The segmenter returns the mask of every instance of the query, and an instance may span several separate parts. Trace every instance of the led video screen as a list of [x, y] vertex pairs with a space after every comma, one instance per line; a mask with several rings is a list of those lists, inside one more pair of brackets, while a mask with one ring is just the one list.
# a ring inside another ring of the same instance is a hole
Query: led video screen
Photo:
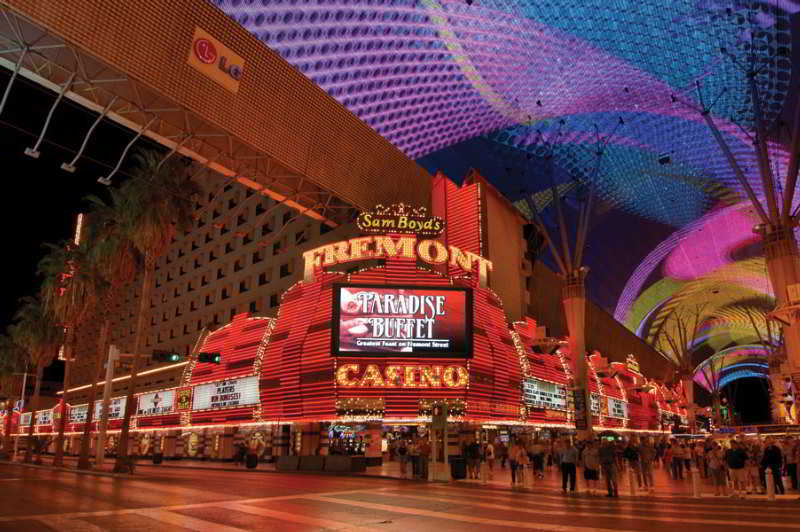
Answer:
[[359, 357], [363, 355], [393, 357], [411, 356], [418, 357], [471, 357], [472, 337], [472, 293], [470, 289], [456, 288], [406, 286], [334, 285], [334, 320], [332, 350], [334, 354]]

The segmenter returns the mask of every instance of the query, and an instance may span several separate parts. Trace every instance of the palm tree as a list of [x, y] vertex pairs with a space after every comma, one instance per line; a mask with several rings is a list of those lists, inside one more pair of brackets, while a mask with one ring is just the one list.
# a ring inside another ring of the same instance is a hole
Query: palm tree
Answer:
[[104, 282], [104, 290], [98, 294], [98, 317], [102, 317], [92, 375], [91, 386], [78, 463], [78, 469], [89, 469], [90, 435], [98, 389], [97, 382], [107, 353], [114, 309], [113, 303], [123, 286], [132, 281], [135, 276], [137, 268], [136, 252], [130, 240], [126, 237], [118, 220], [117, 209], [122, 203], [119, 191], [110, 188], [110, 201], [106, 202], [97, 197], [91, 196], [86, 199], [93, 205], [86, 227], [85, 239], [89, 250], [90, 259], [99, 276]]
[[78, 243], [65, 242], [58, 245], [46, 244], [50, 251], [38, 264], [38, 274], [43, 277], [41, 289], [42, 297], [46, 310], [54, 316], [58, 322], [64, 326], [66, 333], [64, 352], [65, 365], [61, 414], [56, 441], [55, 455], [53, 465], [63, 466], [63, 441], [66, 422], [66, 408], [68, 396], [70, 370], [74, 358], [76, 331], [96, 309], [97, 302], [105, 289], [105, 282], [98, 272], [93, 261], [90, 247], [84, 239]]
[[28, 363], [36, 369], [36, 378], [34, 392], [31, 402], [31, 417], [28, 430], [28, 442], [26, 446], [25, 462], [30, 463], [33, 444], [33, 432], [36, 413], [38, 409], [41, 384], [44, 368], [50, 364], [57, 354], [59, 349], [63, 342], [64, 331], [45, 310], [41, 297], [32, 297], [28, 296], [21, 299], [20, 307], [15, 315], [15, 323], [8, 329], [14, 342], [26, 351]]
[[128, 439], [140, 356], [142, 352], [145, 324], [148, 316], [156, 262], [168, 249], [175, 237], [191, 228], [194, 196], [200, 193], [200, 188], [192, 178], [188, 167], [181, 159], [173, 158], [162, 162], [158, 153], [150, 151], [135, 155], [136, 166], [132, 178], [122, 185], [119, 196], [120, 202], [116, 205], [121, 234], [128, 238], [141, 257], [144, 266], [141, 283], [140, 305], [133, 345], [134, 361], [129, 381], [125, 412], [114, 471], [122, 472], [127, 470]]
[[691, 433], [696, 432], [695, 421], [695, 414], [693, 373], [695, 368], [692, 359], [693, 352], [703, 321], [703, 315], [706, 305], [700, 304], [691, 308], [675, 307], [669, 314], [662, 324], [660, 329], [653, 342], [653, 347], [666, 355], [676, 365], [675, 376], [682, 383], [689, 413], [689, 428]]
[[3, 453], [7, 455], [11, 447], [11, 436], [10, 432], [12, 417], [12, 410], [11, 405], [15, 397], [11, 397], [16, 393], [15, 386], [19, 372], [24, 372], [26, 368], [25, 353], [12, 339], [8, 334], [0, 334], [0, 396], [6, 396], [8, 400], [6, 424], [2, 446]]

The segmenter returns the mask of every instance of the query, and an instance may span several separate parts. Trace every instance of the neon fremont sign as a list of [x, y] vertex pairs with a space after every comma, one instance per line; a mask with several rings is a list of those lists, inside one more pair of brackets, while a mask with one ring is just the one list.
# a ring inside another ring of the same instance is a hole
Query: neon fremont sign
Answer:
[[419, 241], [413, 236], [404, 236], [397, 238], [385, 235], [383, 236], [365, 236], [321, 246], [303, 253], [304, 263], [304, 277], [307, 282], [313, 281], [315, 268], [326, 267], [349, 262], [386, 258], [403, 258], [411, 260], [419, 259], [429, 264], [438, 266], [446, 263], [470, 273], [477, 268], [481, 285], [486, 286], [489, 271], [493, 269], [492, 262], [471, 252], [462, 250], [452, 245], [447, 247], [437, 240], [424, 239]]
[[390, 365], [385, 367], [383, 371], [375, 364], [367, 364], [362, 371], [360, 364], [349, 363], [340, 365], [336, 372], [336, 381], [339, 386], [348, 387], [373, 387], [388, 388], [392, 387], [407, 388], [466, 388], [469, 381], [468, 371], [462, 366], [452, 365], [448, 366], [406, 365]]

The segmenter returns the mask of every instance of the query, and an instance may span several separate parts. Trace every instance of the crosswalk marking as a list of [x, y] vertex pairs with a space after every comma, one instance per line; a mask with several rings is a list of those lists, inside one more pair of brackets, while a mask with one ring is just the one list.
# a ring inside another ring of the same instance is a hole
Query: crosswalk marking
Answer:
[[[625, 498], [613, 500], [614, 508], [649, 510], [656, 504], [660, 510], [666, 508], [674, 508], [674, 511], [696, 511], [721, 510], [752, 514], [753, 511], [763, 508], [759, 501], [747, 500], [736, 502], [738, 500], [725, 498], [709, 499], [708, 503], [679, 501], [654, 497], [642, 497], [633, 499]], [[541, 493], [537, 491], [518, 494], [493, 490], [481, 491], [474, 489], [466, 489], [444, 485], [433, 485], [430, 487], [436, 491], [466, 497], [472, 497], [508, 501], [510, 497], [520, 497], [515, 500], [524, 501], [545, 499], [557, 502], [561, 508], [565, 500], [563, 494], [553, 494]], [[571, 503], [590, 505], [599, 503], [606, 500], [604, 496], [592, 498], [583, 497], [570, 499]], [[800, 513], [800, 506], [782, 505], [780, 509], [781, 515]], [[732, 504], [719, 504], [724, 501]]]
[[185, 528], [192, 530], [205, 532], [211, 530], [222, 532], [245, 532], [244, 529], [224, 525], [168, 511], [158, 510], [135, 510], [134, 514], [143, 516], [164, 523]]
[[72, 519], [67, 519], [50, 517], [48, 518], [39, 518], [38, 521], [60, 532], [107, 532], [107, 529], [98, 526], [82, 520]]
[[[508, 510], [516, 512], [555, 516], [590, 517], [604, 517], [618, 519], [629, 519], [633, 520], [678, 523], [709, 524], [735, 526], [749, 526], [765, 528], [800, 528], [800, 523], [792, 523], [786, 522], [778, 523], [736, 520], [723, 520], [694, 517], [689, 518], [677, 516], [662, 517], [649, 515], [641, 513], [634, 514], [630, 513], [608, 513], [601, 511], [582, 511], [571, 507], [566, 511], [548, 510], [542, 509], [541, 506], [564, 508], [564, 504], [542, 502], [534, 499], [526, 499], [525, 502], [528, 507], [520, 507], [520, 505], [510, 505], [473, 501], [469, 501], [468, 505], [497, 510]], [[427, 495], [423, 496], [406, 494], [397, 494], [399, 496], [415, 500], [446, 502], [458, 502], [456, 494], [450, 498]], [[528, 508], [532, 505], [536, 508]]]
[[218, 506], [244, 513], [277, 519], [284, 521], [320, 527], [333, 530], [352, 531], [362, 531], [369, 530], [369, 528], [326, 519], [322, 519], [299, 515], [281, 511], [235, 503], [225, 503]]
[[[307, 499], [384, 511], [404, 514], [429, 517], [477, 524], [539, 530], [551, 532], [591, 532], [608, 531], [610, 528], [602, 528], [562, 525], [556, 524], [541, 524], [507, 520], [485, 518], [430, 510], [403, 507], [391, 505], [350, 500], [318, 495], [310, 495], [303, 498]], [[631, 530], [626, 530], [614, 527], [614, 532], [634, 532]], [[425, 496], [420, 498], [431, 500]]]

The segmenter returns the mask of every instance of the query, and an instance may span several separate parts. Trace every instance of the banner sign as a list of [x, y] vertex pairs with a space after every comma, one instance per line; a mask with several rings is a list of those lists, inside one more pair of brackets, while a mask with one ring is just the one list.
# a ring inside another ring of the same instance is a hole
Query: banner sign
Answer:
[[180, 388], [175, 392], [177, 393], [176, 408], [179, 411], [187, 411], [191, 409], [192, 405], [192, 387], [187, 387], [185, 388]]
[[400, 286], [336, 285], [334, 289], [334, 329], [332, 350], [335, 354], [351, 356], [362, 355], [389, 356], [406, 355], [438, 357], [471, 357], [471, 293], [468, 289], [452, 288]]
[[83, 404], [85, 405], [72, 406], [69, 411], [69, 423], [85, 423], [87, 419], [88, 413], [88, 404]]
[[588, 428], [585, 396], [585, 389], [575, 389], [573, 392], [573, 400], [575, 412], [575, 422], [576, 430], [585, 430]]
[[612, 397], [608, 397], [608, 416], [611, 417], [625, 419], [628, 417], [628, 412], [627, 403], [621, 400]]
[[194, 386], [193, 410], [200, 410], [230, 408], [255, 404], [259, 403], [259, 393], [258, 376], [252, 376], [243, 378], [220, 381], [212, 383]]
[[523, 402], [530, 406], [538, 407], [556, 410], [567, 410], [567, 404], [566, 387], [532, 378], [527, 378], [523, 380]]
[[150, 393], [138, 396], [137, 411], [136, 416], [150, 416], [166, 414], [173, 412], [174, 410], [175, 390], [169, 390]]
[[[127, 397], [121, 397], [117, 398], [113, 398], [109, 401], [108, 420], [122, 419], [124, 417], [126, 401]], [[102, 400], [95, 403], [95, 411], [94, 415], [95, 419], [99, 421], [102, 415], [103, 402]]]
[[401, 203], [386, 207], [378, 206], [371, 211], [365, 211], [360, 213], [356, 220], [356, 224], [361, 232], [372, 234], [409, 234], [432, 237], [440, 235], [445, 227], [445, 222], [441, 217], [428, 215], [425, 207], [414, 208]]
[[52, 410], [46, 410], [37, 412], [35, 425], [52, 425], [53, 419], [52, 414]]

